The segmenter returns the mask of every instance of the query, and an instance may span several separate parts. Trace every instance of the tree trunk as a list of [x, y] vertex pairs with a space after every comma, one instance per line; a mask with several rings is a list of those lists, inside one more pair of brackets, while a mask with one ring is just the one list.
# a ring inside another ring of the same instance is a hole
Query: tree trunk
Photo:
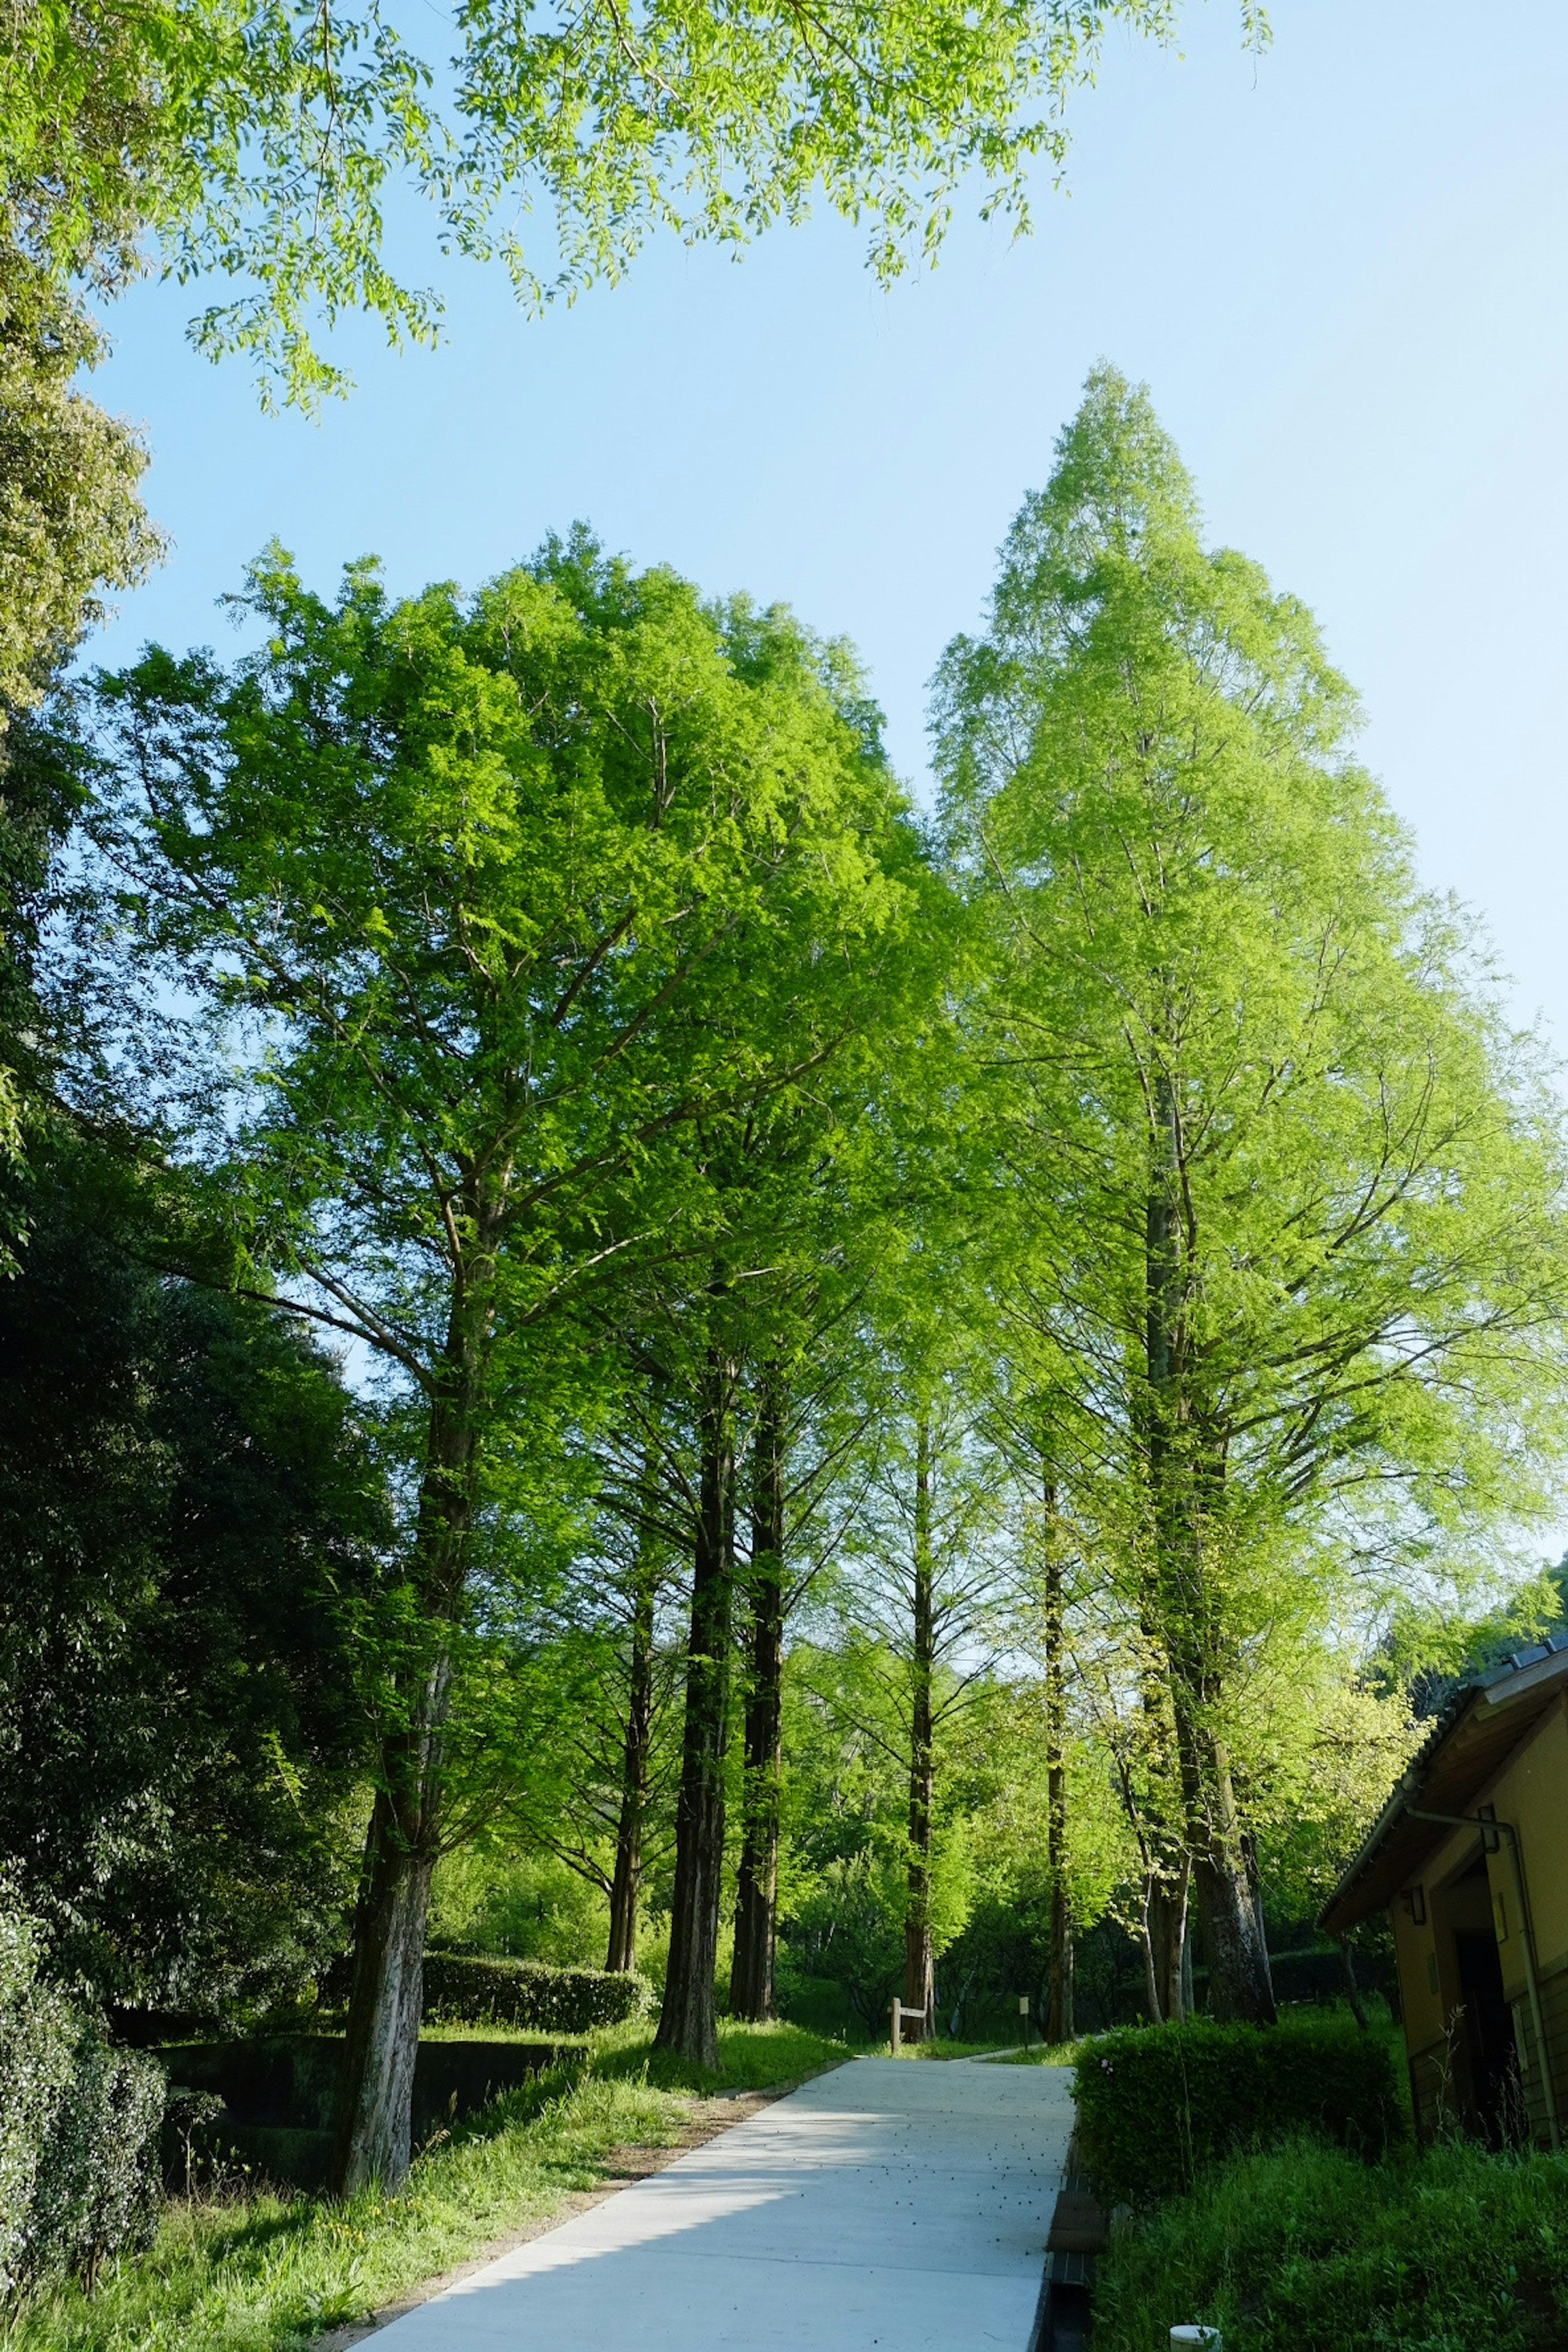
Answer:
[[929, 1423], [923, 1413], [917, 1420], [914, 1535], [909, 1822], [908, 1898], [906, 1918], [906, 2005], [922, 2014], [928, 2036], [934, 2018], [934, 1970], [931, 1916], [931, 1859], [934, 1777], [932, 1690], [934, 1661], [934, 1623], [931, 1530], [931, 1449]]
[[1216, 2021], [1272, 2024], [1277, 2019], [1267, 1952], [1252, 1895], [1226, 1753], [1205, 1726], [1185, 1721], [1178, 1691], [1178, 1733], [1194, 1889], [1209, 1971], [1210, 2008]]
[[756, 2022], [773, 2017], [782, 1753], [782, 1690], [784, 1618], [784, 1441], [783, 1399], [775, 1379], [763, 1383], [753, 1449], [752, 1542], [742, 1842], [739, 1870], [731, 1998], [731, 2013]]
[[422, 2005], [423, 1957], [433, 1861], [409, 1847], [387, 1796], [377, 1793], [355, 1921], [354, 1967], [349, 2012], [343, 2087], [333, 2166], [337, 2193], [349, 2195], [374, 2181], [392, 2191], [402, 2185], [410, 2167], [412, 2092]]
[[1160, 1994], [1159, 1968], [1155, 1949], [1151, 1913], [1156, 1885], [1153, 1875], [1146, 1871], [1143, 1880], [1143, 1892], [1140, 1917], [1140, 1945], [1145, 1971], [1145, 1996], [1149, 2010], [1151, 2023], [1157, 2026], [1165, 2021]]
[[486, 1292], [470, 1282], [458, 1285], [450, 1313], [442, 1385], [432, 1402], [414, 1549], [413, 1580], [426, 1620], [427, 1660], [399, 1689], [407, 1713], [379, 1742], [379, 1785], [367, 1836], [354, 1921], [354, 1958], [331, 2180], [334, 2194], [350, 2195], [374, 2180], [388, 2191], [401, 2188], [411, 2161], [412, 2087], [422, 2004], [423, 1956], [431, 1879], [440, 1841], [445, 1731], [450, 1699], [449, 1629], [461, 1612], [474, 1504], [484, 1346], [489, 1321]]
[[1190, 1865], [1184, 1857], [1173, 1877], [1155, 1876], [1151, 1880], [1146, 1908], [1151, 1960], [1160, 2018], [1165, 2021], [1182, 2021], [1189, 2011], [1182, 1969], [1189, 1905]]
[[1215, 1440], [1194, 1408], [1184, 1307], [1184, 1253], [1193, 1238], [1184, 1231], [1179, 1113], [1173, 1089], [1163, 1071], [1156, 1076], [1150, 1185], [1146, 1212], [1146, 1433], [1158, 1616], [1170, 1677], [1186, 1850], [1209, 1968], [1211, 2006], [1215, 2018], [1272, 2024], [1276, 2015], [1264, 1947], [1252, 1905], [1227, 1754], [1215, 1726], [1222, 1688], [1205, 1580], [1203, 1504], [1221, 1489]]
[[709, 1355], [700, 1412], [700, 1495], [694, 1561], [681, 1780], [679, 1800], [669, 1959], [656, 2047], [711, 2069], [718, 2065], [714, 1983], [724, 1845], [726, 1756], [733, 1580], [731, 1557], [733, 1446], [731, 1413], [732, 1367], [715, 1353]]
[[1049, 1942], [1049, 1989], [1046, 2025], [1047, 2042], [1059, 2044], [1073, 2037], [1073, 1948], [1069, 1887], [1068, 1876], [1066, 1768], [1067, 1728], [1065, 1624], [1061, 1560], [1055, 1537], [1056, 1495], [1048, 1483], [1046, 1490], [1045, 1633], [1046, 1661], [1045, 1691], [1047, 1782], [1047, 1866], [1050, 1888]]
[[1342, 1976], [1351, 2010], [1358, 2027], [1364, 2032], [1369, 2030], [1368, 2019], [1355, 1975], [1349, 1935], [1342, 1935], [1337, 1939]]
[[632, 1623], [626, 1725], [623, 1756], [622, 1791], [610, 1900], [610, 1927], [605, 1968], [607, 1972], [630, 1972], [635, 1969], [638, 1900], [641, 1882], [643, 1826], [647, 1802], [653, 1705], [653, 1654], [656, 1569], [651, 1538], [645, 1532], [639, 1538]]

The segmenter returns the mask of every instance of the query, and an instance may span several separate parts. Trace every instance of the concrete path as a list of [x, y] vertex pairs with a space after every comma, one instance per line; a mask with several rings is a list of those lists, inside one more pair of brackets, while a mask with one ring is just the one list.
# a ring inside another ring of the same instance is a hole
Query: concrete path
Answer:
[[545, 2235], [522, 2245], [390, 2326], [374, 2339], [375, 2352], [1026, 2352], [1041, 2285], [1045, 2243], [1073, 2122], [1068, 2069], [865, 2059], [848, 2063]]

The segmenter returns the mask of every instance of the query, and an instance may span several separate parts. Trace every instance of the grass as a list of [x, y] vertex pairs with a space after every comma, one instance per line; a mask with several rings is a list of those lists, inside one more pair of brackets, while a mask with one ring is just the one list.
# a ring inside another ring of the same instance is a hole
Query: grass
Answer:
[[1568, 2158], [1535, 2154], [1497, 2157], [1471, 2145], [1451, 2144], [1373, 2166], [1316, 2142], [1300, 2141], [1267, 2153], [1237, 2157], [1201, 2177], [1194, 2190], [1115, 2231], [1096, 2291], [1095, 2352], [1166, 2352], [1172, 2325], [1202, 2321], [1219, 2328], [1226, 2352], [1536, 2352], [1568, 2342]]
[[106, 2266], [91, 2292], [74, 2286], [42, 2294], [19, 2309], [4, 2334], [5, 2352], [301, 2352], [321, 2332], [361, 2317], [510, 2232], [557, 2212], [573, 2191], [601, 2186], [611, 2149], [675, 2145], [690, 2116], [690, 2093], [768, 2087], [842, 2058], [843, 2047], [793, 2027], [720, 2023], [721, 2071], [716, 2074], [652, 2055], [649, 2022], [596, 2035], [593, 2044], [450, 2133], [417, 2158], [405, 2190], [394, 2199], [370, 2192], [338, 2206], [264, 2193], [202, 2198], [169, 2208], [150, 2250]]
[[1047, 2044], [1032, 2042], [1027, 2053], [1020, 2049], [995, 2062], [999, 2064], [1070, 2066], [1075, 2064], [1080, 2043], [1076, 2040], [1055, 2044]]

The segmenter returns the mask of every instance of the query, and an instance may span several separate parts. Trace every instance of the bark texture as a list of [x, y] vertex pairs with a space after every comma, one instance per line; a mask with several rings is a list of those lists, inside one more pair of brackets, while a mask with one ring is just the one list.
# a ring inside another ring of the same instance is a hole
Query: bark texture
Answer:
[[345, 2056], [345, 2087], [339, 2122], [334, 2169], [338, 2193], [349, 2196], [374, 2180], [393, 2190], [405, 2179], [411, 2161], [411, 2104], [422, 2002], [424, 1946], [433, 1864], [407, 1852], [387, 1799], [377, 1797], [355, 1926], [355, 1951]]
[[934, 2025], [934, 1960], [932, 1940], [931, 1862], [934, 1780], [932, 1700], [935, 1636], [931, 1495], [931, 1449], [930, 1423], [923, 1414], [917, 1420], [910, 1675], [910, 1723], [905, 2004], [922, 2015], [928, 2038]]
[[776, 1380], [763, 1382], [752, 1456], [752, 1549], [746, 1648], [747, 1694], [744, 1735], [743, 1824], [738, 1882], [731, 1998], [731, 2013], [756, 2022], [773, 2017], [782, 1753], [782, 1685], [785, 1610], [784, 1403]]
[[717, 2065], [715, 1979], [723, 1857], [733, 1580], [731, 1535], [733, 1479], [732, 1367], [712, 1354], [705, 1369], [701, 1410], [699, 1522], [696, 1535], [669, 1958], [656, 2046], [710, 2068]]
[[492, 1259], [484, 1258], [455, 1284], [443, 1356], [431, 1402], [412, 1565], [426, 1628], [426, 1659], [405, 1673], [395, 1701], [402, 1715], [379, 1743], [379, 1786], [366, 1840], [354, 1924], [354, 1959], [331, 2180], [335, 2194], [351, 2195], [374, 2179], [389, 2191], [401, 2188], [410, 2164], [412, 2089], [421, 2011], [424, 1946], [432, 1873], [440, 1850], [446, 1727], [450, 1702], [449, 1631], [461, 1612], [473, 1516]]

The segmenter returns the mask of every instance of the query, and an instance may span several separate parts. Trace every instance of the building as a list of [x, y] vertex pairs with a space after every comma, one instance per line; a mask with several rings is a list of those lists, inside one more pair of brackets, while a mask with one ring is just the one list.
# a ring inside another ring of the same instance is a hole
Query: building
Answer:
[[1568, 2146], [1568, 1636], [1560, 1635], [1462, 1685], [1447, 1705], [1321, 1916], [1322, 1929], [1339, 1937], [1385, 1906], [1391, 1914], [1415, 2115], [1423, 2139], [1453, 2121], [1495, 2139], [1524, 2129], [1543, 2145]]

